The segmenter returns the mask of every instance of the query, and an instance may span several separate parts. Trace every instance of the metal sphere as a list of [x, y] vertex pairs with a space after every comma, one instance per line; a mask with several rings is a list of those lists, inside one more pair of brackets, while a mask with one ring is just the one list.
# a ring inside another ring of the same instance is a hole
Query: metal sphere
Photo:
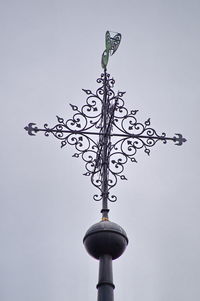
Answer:
[[107, 220], [105, 221], [101, 221], [91, 226], [86, 233], [83, 240], [84, 245], [89, 254], [93, 257], [97, 259], [98, 259], [103, 255], [109, 255], [114, 259], [115, 259], [121, 256], [125, 249], [128, 243], [128, 239], [125, 230], [117, 224], [113, 222]]

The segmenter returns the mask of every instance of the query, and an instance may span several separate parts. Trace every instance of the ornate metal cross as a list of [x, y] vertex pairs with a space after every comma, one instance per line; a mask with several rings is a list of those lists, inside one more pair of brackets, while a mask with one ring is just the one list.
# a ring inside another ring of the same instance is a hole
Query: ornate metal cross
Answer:
[[61, 148], [69, 144], [75, 146], [76, 151], [73, 157], [77, 158], [81, 156], [85, 163], [86, 172], [83, 175], [90, 176], [92, 184], [100, 191], [92, 197], [97, 201], [102, 200], [102, 219], [107, 221], [109, 212], [108, 205], [108, 201], [116, 202], [117, 198], [114, 194], [110, 194], [110, 190], [116, 185], [118, 179], [127, 180], [124, 174], [124, 166], [128, 161], [137, 162], [135, 157], [138, 150], [143, 149], [146, 154], [150, 156], [150, 148], [155, 145], [159, 140], [165, 143], [169, 140], [174, 142], [178, 146], [182, 145], [186, 140], [181, 134], [177, 134], [173, 137], [167, 137], [165, 133], [159, 134], [151, 127], [150, 118], [143, 123], [137, 121], [136, 117], [138, 110], [134, 110], [128, 111], [124, 104], [123, 96], [126, 92], [119, 92], [115, 93], [113, 89], [115, 82], [107, 72], [107, 67], [109, 56], [113, 54], [117, 49], [121, 40], [121, 34], [116, 33], [112, 36], [112, 32], [106, 31], [106, 48], [102, 56], [102, 64], [103, 72], [97, 82], [100, 86], [95, 93], [89, 90], [82, 89], [87, 95], [86, 104], [80, 109], [75, 105], [70, 104], [74, 114], [72, 118], [67, 120], [57, 116], [57, 123], [52, 128], [45, 123], [43, 128], [38, 128], [35, 123], [30, 123], [25, 128], [29, 135], [34, 135], [39, 132], [44, 132], [45, 136], [52, 135], [61, 141]]

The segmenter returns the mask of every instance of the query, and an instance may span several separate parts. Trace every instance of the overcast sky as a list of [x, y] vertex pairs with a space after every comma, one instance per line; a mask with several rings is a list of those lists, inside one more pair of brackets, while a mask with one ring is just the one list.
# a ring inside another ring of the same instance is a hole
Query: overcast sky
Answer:
[[0, 5], [0, 21], [1, 43], [0, 49], [1, 159], [0, 254], [0, 301], [33, 301], [96, 300], [96, 287], [98, 272], [98, 262], [90, 257], [83, 248], [82, 239], [87, 229], [100, 220], [100, 205], [91, 198], [97, 192], [88, 178], [81, 175], [85, 172], [83, 160], [72, 158], [75, 149], [70, 145], [61, 150], [57, 139], [39, 134], [35, 137], [28, 136], [23, 127], [34, 121], [40, 127], [46, 122], [52, 126], [56, 123], [56, 114], [67, 119], [73, 115], [69, 103], [82, 106], [86, 98], [82, 88], [94, 91], [99, 87], [95, 80], [102, 72], [100, 61], [104, 46], [104, 36], [107, 29], [122, 33], [122, 42], [116, 54], [110, 59], [108, 69], [116, 81], [115, 90], [127, 91], [124, 98], [128, 109], [139, 109], [137, 120], [143, 122], [150, 117], [152, 126], [159, 133], [165, 132], [170, 136], [180, 132], [189, 140], [180, 148], [172, 143], [159, 143], [152, 149], [150, 158], [142, 151], [137, 154], [137, 163], [128, 163], [124, 173], [128, 179], [119, 183], [113, 191], [118, 197], [118, 201], [110, 205], [110, 219], [120, 224], [128, 234], [129, 244], [123, 256], [114, 262], [115, 301], [200, 301], [200, 295], [200, 216], [199, 167], [200, 53], [200, 0], [114, 1], [20, 0], [1, 0]]

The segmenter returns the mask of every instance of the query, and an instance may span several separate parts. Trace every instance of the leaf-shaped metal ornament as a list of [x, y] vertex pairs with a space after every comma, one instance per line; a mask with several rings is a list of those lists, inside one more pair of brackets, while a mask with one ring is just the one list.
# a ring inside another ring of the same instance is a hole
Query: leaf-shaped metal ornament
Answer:
[[122, 34], [109, 31], [106, 31], [105, 40], [105, 46], [106, 48], [103, 53], [102, 56], [101, 64], [103, 69], [105, 70], [107, 66], [109, 58], [109, 54], [112, 55], [115, 53], [118, 48], [121, 41], [121, 35]]
[[131, 115], [136, 115], [139, 110], [131, 110], [130, 114], [131, 112]]
[[71, 156], [77, 158], [81, 155], [79, 153], [75, 153]]
[[131, 162], [133, 162], [137, 163], [137, 160], [133, 157], [132, 159], [131, 157]]
[[61, 143], [61, 148], [63, 148], [67, 143], [64, 139]]
[[109, 31], [106, 31], [105, 38], [105, 45], [106, 49], [108, 52], [112, 49], [112, 45], [110, 33]]
[[145, 148], [144, 152], [147, 153], [148, 157], [150, 154], [150, 149], [146, 148]]
[[112, 38], [111, 37], [112, 44], [112, 48], [110, 52], [110, 55], [113, 55], [117, 50], [121, 41], [121, 35], [122, 34], [118, 33]]
[[78, 109], [78, 107], [74, 105], [70, 104], [70, 105], [72, 109], [72, 110], [77, 111]]
[[88, 95], [92, 94], [91, 90], [83, 89], [82, 90]]
[[120, 178], [122, 180], [127, 180], [127, 178], [123, 175], [121, 175]]
[[87, 172], [82, 175], [89, 176], [91, 175], [91, 172]]
[[102, 59], [101, 64], [103, 69], [106, 69], [108, 63], [109, 57], [109, 51], [105, 50], [102, 55]]
[[64, 123], [64, 119], [58, 116], [56, 116], [59, 123], [63, 124]]
[[145, 122], [146, 127], [147, 126], [150, 126], [150, 118], [148, 118]]
[[119, 97], [123, 97], [123, 95], [127, 92], [121, 92], [119, 91], [117, 95]]

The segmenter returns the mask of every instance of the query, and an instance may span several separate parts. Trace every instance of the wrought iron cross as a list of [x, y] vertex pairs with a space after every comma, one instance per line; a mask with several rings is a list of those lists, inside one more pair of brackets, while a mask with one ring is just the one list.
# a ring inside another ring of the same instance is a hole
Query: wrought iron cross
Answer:
[[186, 140], [181, 134], [177, 134], [173, 137], [167, 137], [165, 133], [159, 134], [151, 127], [150, 118], [143, 123], [137, 121], [136, 116], [138, 110], [134, 110], [128, 111], [124, 104], [123, 96], [126, 92], [119, 92], [115, 93], [113, 89], [115, 82], [107, 72], [107, 67], [109, 56], [113, 54], [117, 49], [121, 40], [121, 34], [117, 33], [113, 34], [107, 30], [106, 35], [106, 48], [102, 56], [102, 64], [103, 72], [97, 82], [100, 86], [95, 93], [89, 90], [82, 89], [87, 95], [86, 104], [80, 109], [75, 105], [70, 104], [74, 114], [72, 118], [67, 120], [57, 116], [57, 123], [52, 128], [45, 123], [43, 128], [38, 128], [35, 123], [30, 123], [25, 128], [29, 135], [34, 135], [39, 132], [44, 132], [45, 136], [52, 135], [61, 141], [61, 148], [69, 144], [75, 146], [76, 151], [73, 157], [77, 158], [81, 156], [85, 163], [86, 172], [83, 175], [90, 176], [92, 184], [100, 191], [92, 197], [97, 201], [102, 201], [102, 219], [107, 221], [109, 212], [108, 205], [108, 201], [115, 202], [117, 199], [116, 195], [110, 194], [110, 190], [116, 185], [118, 179], [127, 180], [124, 174], [124, 166], [129, 159], [132, 162], [137, 162], [135, 156], [138, 150], [143, 149], [146, 154], [150, 156], [150, 148], [155, 145], [159, 140], [166, 144], [169, 139], [179, 146], [182, 145]]

